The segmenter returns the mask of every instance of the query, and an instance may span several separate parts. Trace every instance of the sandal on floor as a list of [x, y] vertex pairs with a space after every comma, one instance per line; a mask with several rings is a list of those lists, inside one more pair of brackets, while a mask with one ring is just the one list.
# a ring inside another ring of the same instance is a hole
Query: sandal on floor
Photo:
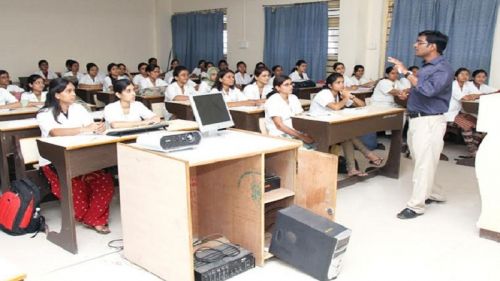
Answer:
[[364, 177], [369, 175], [367, 173], [356, 170], [352, 170], [354, 171], [348, 172], [348, 176], [350, 177], [355, 176]]
[[384, 159], [383, 158], [379, 158], [373, 161], [371, 160], [370, 159], [369, 164], [371, 164], [378, 167], [378, 166], [382, 166], [380, 165], [382, 164]]
[[107, 225], [91, 226], [92, 225], [83, 224], [84, 227], [91, 229], [95, 231], [100, 234], [107, 234], [112, 233]]

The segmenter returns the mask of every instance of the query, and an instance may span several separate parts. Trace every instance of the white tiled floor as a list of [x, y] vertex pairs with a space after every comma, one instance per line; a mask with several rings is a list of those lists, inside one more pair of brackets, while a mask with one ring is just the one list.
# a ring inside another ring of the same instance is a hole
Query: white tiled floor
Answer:
[[[361, 183], [339, 190], [337, 200], [337, 221], [353, 230], [339, 281], [375, 280], [393, 281], [410, 280], [437, 280], [441, 281], [500, 280], [500, 243], [479, 238], [475, 224], [480, 211], [480, 199], [473, 168], [455, 165], [452, 160], [460, 154], [464, 154], [463, 147], [446, 144], [445, 153], [450, 157], [450, 162], [441, 161], [438, 171], [437, 182], [445, 187], [448, 197], [447, 204], [431, 205], [425, 215], [409, 221], [400, 221], [395, 215], [403, 208], [411, 192], [412, 162], [402, 157], [400, 180], [396, 180], [379, 176]], [[146, 280], [161, 280], [155, 276], [130, 263], [122, 257], [121, 253], [108, 247], [108, 242], [121, 237], [118, 201], [116, 197], [112, 209], [110, 228], [114, 231], [109, 235], [99, 235], [78, 225], [79, 255], [73, 255], [46, 241], [43, 234], [32, 239], [27, 236], [13, 237], [0, 233], [0, 257], [22, 269], [28, 274], [28, 280]], [[254, 269], [232, 279], [236, 281], [255, 280], [314, 280], [276, 259], [272, 259], [261, 268]], [[44, 213], [51, 228], [58, 229], [58, 203], [44, 206]]]

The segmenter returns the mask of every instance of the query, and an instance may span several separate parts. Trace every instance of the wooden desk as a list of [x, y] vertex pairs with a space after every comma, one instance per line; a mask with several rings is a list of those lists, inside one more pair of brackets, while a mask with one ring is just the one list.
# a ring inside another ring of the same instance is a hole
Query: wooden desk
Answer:
[[1, 156], [0, 165], [0, 172], [1, 186], [0, 190], [2, 193], [8, 190], [10, 183], [9, 167], [8, 162], [8, 157], [15, 152], [15, 147], [14, 136], [17, 136], [19, 138], [24, 138], [40, 136], [41, 134], [38, 124], [35, 118], [31, 118], [29, 119], [16, 120], [8, 121], [4, 121], [0, 122], [0, 158]]
[[95, 101], [94, 97], [98, 91], [99, 90], [92, 90], [82, 89], [77, 88], [75, 91], [76, 95], [81, 98], [81, 99], [87, 103], [95, 105]]
[[478, 113], [480, 103], [478, 98], [478, 100], [470, 101], [462, 101], [462, 107], [464, 111], [468, 113], [477, 115]]
[[136, 98], [136, 100], [141, 102], [147, 107], [150, 109], [152, 109], [152, 104], [157, 103], [163, 103], [165, 99], [165, 96], [163, 95], [137, 95]]
[[[263, 265], [265, 259], [272, 257], [265, 249], [269, 241], [265, 241], [265, 232], [272, 229], [264, 226], [272, 224], [274, 211], [292, 204], [297, 204], [329, 219], [334, 220], [336, 189], [336, 179], [337, 158], [333, 155], [299, 149], [301, 142], [280, 138], [267, 137], [259, 134], [237, 130], [228, 130], [215, 137], [205, 138], [196, 149], [167, 153], [152, 152], [129, 144], [118, 144], [118, 165], [120, 180], [120, 201], [123, 233], [124, 255], [127, 259], [166, 280], [193, 280], [193, 240], [215, 233], [219, 233], [253, 253], [259, 266]], [[280, 175], [282, 188], [264, 193], [264, 172]], [[145, 193], [139, 186], [149, 188]]]
[[38, 114], [39, 108], [37, 107], [26, 107], [24, 108], [19, 108], [11, 110], [9, 109], [0, 109], [0, 122], [2, 121], [6, 121], [24, 119], [32, 118], [36, 117], [37, 112]]
[[371, 97], [373, 94], [373, 88], [367, 88], [361, 87], [354, 91], [352, 91], [352, 94], [356, 96], [358, 98], [364, 101], [366, 100], [364, 99]]
[[299, 88], [297, 94], [297, 95], [299, 99], [302, 99], [311, 100], [311, 94], [317, 93], [323, 89], [323, 87], [321, 86], [315, 86], [317, 87]]
[[[134, 135], [119, 137], [113, 137], [102, 135], [78, 135], [80, 136], [58, 137], [45, 138], [37, 140], [38, 149], [41, 156], [52, 162], [56, 169], [60, 181], [61, 191], [61, 228], [59, 232], [52, 231], [48, 233], [47, 239], [66, 250], [74, 254], [78, 253], [75, 225], [71, 183], [71, 179], [75, 177], [108, 167], [115, 166], [117, 162], [116, 151], [116, 143], [123, 142], [129, 142], [136, 139], [138, 135]], [[181, 130], [186, 128], [193, 129], [193, 122], [181, 121], [181, 123], [174, 121], [168, 121], [174, 129]]]
[[97, 99], [102, 102], [106, 105], [114, 102], [118, 100], [118, 98], [115, 94], [114, 92], [109, 92], [97, 91], [96, 94]]
[[[385, 166], [373, 171], [392, 178], [399, 178], [401, 143], [403, 120], [405, 110], [396, 108], [384, 108], [369, 106], [368, 107], [360, 108], [361, 112], [356, 113], [356, 109], [344, 110], [337, 112], [333, 115], [329, 116], [313, 117], [304, 115], [302, 116], [292, 117], [294, 128], [307, 133], [313, 137], [318, 143], [318, 150], [324, 152], [328, 153], [331, 146], [349, 139], [373, 132], [391, 130], [391, 143], [388, 157]], [[339, 183], [340, 187], [355, 183], [360, 177], [351, 177]]]

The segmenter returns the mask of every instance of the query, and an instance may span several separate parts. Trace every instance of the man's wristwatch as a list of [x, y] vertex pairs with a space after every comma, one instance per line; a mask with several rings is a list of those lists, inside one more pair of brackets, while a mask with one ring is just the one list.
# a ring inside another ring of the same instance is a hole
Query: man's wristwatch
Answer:
[[407, 71], [404, 75], [405, 78], [409, 78], [407, 77], [414, 74], [410, 71]]

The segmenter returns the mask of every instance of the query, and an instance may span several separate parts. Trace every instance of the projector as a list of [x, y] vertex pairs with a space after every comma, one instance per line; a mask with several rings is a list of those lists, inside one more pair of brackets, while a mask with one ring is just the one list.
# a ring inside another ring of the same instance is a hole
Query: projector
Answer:
[[201, 140], [201, 136], [200, 132], [196, 131], [189, 131], [187, 132], [156, 132], [144, 134], [139, 135], [136, 141], [137, 144], [143, 147], [159, 151], [168, 152], [192, 148], [199, 144]]

